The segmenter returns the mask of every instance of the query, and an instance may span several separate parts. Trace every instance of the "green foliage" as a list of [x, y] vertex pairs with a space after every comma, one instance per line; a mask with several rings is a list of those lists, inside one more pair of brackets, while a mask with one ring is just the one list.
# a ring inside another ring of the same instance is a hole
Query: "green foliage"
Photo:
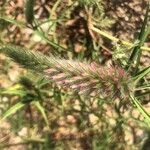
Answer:
[[93, 24], [97, 25], [99, 27], [104, 28], [111, 27], [114, 22], [114, 20], [112, 20], [112, 19], [105, 16], [104, 7], [104, 1], [100, 0], [79, 0], [79, 4], [85, 6], [86, 10], [86, 14], [87, 13], [90, 20], [91, 22], [92, 20]]
[[130, 96], [133, 102], [139, 111], [143, 116], [145, 121], [145, 123], [147, 123], [149, 129], [150, 125], [150, 114], [149, 116], [148, 112], [146, 112], [142, 105], [140, 103], [136, 98], [131, 95]]
[[[39, 80], [36, 79], [34, 83], [31, 79], [31, 78], [33, 79], [31, 75], [30, 78], [25, 76], [21, 76], [19, 80], [19, 82], [20, 84], [14, 86], [9, 89], [3, 90], [1, 93], [2, 95], [9, 94], [13, 96], [17, 96], [20, 97], [20, 101], [16, 103], [16, 104], [11, 107], [3, 114], [2, 119], [5, 119], [18, 111], [23, 109], [26, 105], [30, 105], [30, 102], [32, 106], [33, 104], [41, 114], [43, 117], [48, 128], [49, 130], [49, 125], [46, 113], [44, 107], [42, 105], [43, 98], [41, 97], [44, 95], [41, 95], [40, 91], [42, 87], [46, 84], [48, 83], [44, 81], [46, 80], [37, 79]], [[45, 95], [44, 92], [43, 94]]]
[[141, 56], [142, 50], [141, 51], [141, 46], [143, 46], [145, 41], [147, 37], [150, 32], [150, 27], [148, 23], [150, 19], [149, 20], [149, 16], [150, 4], [148, 3], [146, 12], [144, 21], [142, 26], [141, 29], [138, 39], [139, 43], [133, 50], [133, 51], [129, 59], [127, 67], [128, 69], [132, 66], [130, 65], [133, 65], [133, 62], [136, 62], [136, 64], [134, 68], [135, 71], [137, 71], [139, 66]]
[[25, 15], [27, 23], [31, 24], [31, 26], [34, 19], [34, 9], [33, 11], [34, 5], [34, 0], [26, 0], [25, 7]]
[[[150, 67], [144, 67], [140, 66], [140, 60], [144, 43], [149, 33], [148, 19], [149, 7], [148, 5], [143, 25], [137, 42], [133, 44], [125, 41], [121, 42], [116, 38], [107, 34], [103, 29], [111, 26], [113, 21], [105, 16], [104, 9], [104, 1], [100, 0], [86, 0], [70, 1], [66, 4], [59, 0], [55, 2], [51, 2], [52, 7], [48, 8], [48, 17], [44, 19], [33, 17], [37, 10], [34, 13], [33, 8], [37, 1], [33, 6], [33, 1], [27, 0], [25, 10], [26, 22], [32, 26], [28, 26], [25, 22], [3, 15], [0, 16], [1, 20], [20, 30], [27, 29], [32, 31], [29, 41], [22, 46], [16, 46], [14, 41], [9, 45], [2, 36], [1, 39], [0, 52], [9, 57], [23, 68], [29, 69], [31, 73], [27, 72], [20, 73], [19, 79], [8, 87], [0, 89], [0, 98], [8, 100], [2, 110], [1, 122], [8, 121], [12, 126], [11, 131], [19, 135], [19, 129], [27, 128], [28, 134], [22, 137], [22, 144], [26, 144], [28, 149], [72, 149], [72, 147], [77, 147], [77, 149], [92, 149], [96, 150], [103, 149], [132, 149], [140, 147], [146, 134], [145, 131], [141, 138], [136, 134], [136, 130], [142, 129], [143, 132], [150, 128], [150, 117], [149, 112], [145, 109], [146, 99], [149, 95], [150, 91], [150, 86], [148, 77], [150, 72]], [[106, 50], [112, 56], [112, 60], [115, 65], [109, 67], [105, 67], [99, 64], [99, 58], [103, 49], [103, 45], [95, 40], [95, 32], [119, 44], [114, 47], [114, 51]], [[40, 49], [44, 54], [35, 50], [35, 45], [37, 46], [44, 43], [48, 47], [48, 51], [43, 51], [47, 48], [41, 46]], [[134, 143], [132, 147], [126, 137], [126, 133], [130, 137], [133, 131], [135, 135], [133, 136]], [[0, 148], [10, 147], [10, 144], [0, 144]], [[40, 38], [40, 42], [34, 42], [35, 35]], [[80, 49], [78, 53], [74, 51], [75, 45]], [[126, 55], [131, 49], [133, 49], [131, 55]], [[143, 139], [136, 140], [136, 136]], [[50, 55], [45, 55], [51, 53]]]
[[9, 109], [3, 114], [2, 119], [5, 119], [13, 114], [20, 109], [24, 107], [25, 104], [21, 102], [19, 102], [13, 106]]

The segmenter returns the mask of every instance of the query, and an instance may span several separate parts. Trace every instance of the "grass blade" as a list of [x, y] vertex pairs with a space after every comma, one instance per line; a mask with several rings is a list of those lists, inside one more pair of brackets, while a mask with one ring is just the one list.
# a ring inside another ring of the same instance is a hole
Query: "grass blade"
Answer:
[[138, 38], [139, 44], [136, 46], [135, 47], [133, 50], [133, 51], [130, 57], [128, 63], [127, 68], [128, 70], [131, 66], [134, 60], [135, 61], [136, 59], [136, 66], [135, 68], [136, 72], [139, 65], [141, 54], [142, 52], [141, 47], [144, 43], [150, 31], [149, 27], [146, 29], [149, 19], [149, 13], [150, 5], [148, 2], [148, 4], [144, 20], [140, 33]]
[[9, 108], [2, 116], [2, 119], [6, 119], [8, 117], [13, 114], [20, 109], [25, 106], [25, 103], [19, 102], [18, 103]]
[[138, 73], [137, 75], [132, 78], [132, 80], [137, 81], [138, 81], [148, 74], [150, 73], [150, 67], [146, 67], [148, 68], [145, 68]]
[[47, 116], [43, 107], [39, 102], [40, 101], [34, 101], [33, 103], [38, 109], [42, 115], [48, 128], [49, 128], [49, 124]]
[[31, 24], [31, 26], [34, 19], [34, 9], [33, 11], [34, 4], [34, 0], [26, 0], [25, 7], [25, 15], [27, 23]]
[[138, 110], [142, 115], [145, 119], [144, 118], [145, 122], [145, 124], [146, 122], [149, 128], [150, 126], [150, 114], [148, 114], [148, 113], [140, 103], [134, 96], [130, 95], [131, 98], [133, 103], [134, 103]]
[[45, 33], [40, 32], [42, 31], [36, 30], [35, 33], [36, 34], [43, 40], [52, 46], [57, 49], [60, 48], [62, 50], [67, 51], [67, 49], [63, 47], [58, 44], [51, 41], [50, 41], [48, 37], [46, 37]]
[[6, 16], [0, 16], [0, 20], [1, 19], [12, 24], [16, 25], [16, 26], [21, 28], [24, 27], [25, 27], [24, 22], [18, 21], [12, 18], [10, 18]]
[[21, 85], [17, 84], [18, 85], [15, 85], [4, 90], [2, 89], [0, 89], [0, 94], [2, 94], [13, 95], [22, 97], [26, 95], [27, 94], [26, 91], [24, 91]]

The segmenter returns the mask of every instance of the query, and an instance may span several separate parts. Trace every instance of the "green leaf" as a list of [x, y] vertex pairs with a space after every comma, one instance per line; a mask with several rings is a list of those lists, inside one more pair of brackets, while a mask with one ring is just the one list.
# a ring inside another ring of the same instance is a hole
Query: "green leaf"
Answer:
[[141, 86], [135, 89], [136, 90], [145, 90], [150, 89], [150, 83], [145, 83], [147, 84], [144, 84]]
[[144, 118], [145, 123], [149, 126], [147, 127], [150, 127], [150, 113], [149, 115], [147, 111], [146, 113], [146, 111], [142, 105], [140, 103], [134, 96], [130, 94], [130, 96], [132, 100], [132, 101], [135, 105], [140, 113], [141, 113]]
[[33, 101], [33, 103], [38, 109], [42, 115], [44, 119], [46, 124], [48, 127], [49, 129], [49, 124], [48, 119], [46, 115], [45, 111], [43, 107], [40, 103], [39, 101]]
[[150, 5], [148, 2], [148, 4], [144, 20], [140, 33], [138, 38], [139, 44], [136, 46], [135, 47], [132, 52], [132, 53], [128, 61], [127, 69], [129, 69], [134, 61], [136, 61], [136, 65], [135, 70], [137, 71], [139, 65], [141, 54], [142, 52], [141, 47], [144, 43], [150, 31], [150, 27], [147, 27], [147, 26], [149, 19], [149, 15]]
[[50, 81], [46, 79], [43, 77], [37, 81], [38, 88], [41, 88], [50, 83]]
[[148, 68], [145, 68], [136, 74], [136, 76], [132, 77], [132, 80], [137, 81], [138, 81], [148, 74], [150, 73], [150, 67], [146, 67]]
[[21, 102], [18, 102], [18, 103], [11, 107], [2, 115], [2, 119], [6, 119], [8, 117], [13, 114], [20, 109], [25, 106], [25, 104]]
[[5, 20], [5, 21], [10, 23], [16, 25], [16, 26], [22, 28], [20, 27], [25, 27], [24, 22], [18, 21], [12, 18], [10, 18], [6, 16], [0, 16], [0, 19]]
[[13, 95], [22, 97], [26, 95], [27, 94], [26, 91], [24, 91], [23, 87], [21, 85], [17, 84], [4, 90], [3, 89], [0, 91], [0, 95], [1, 94]]
[[150, 93], [150, 89], [149, 91], [142, 93], [136, 95], [136, 97], [139, 97], [137, 98], [142, 97], [146, 95], [149, 95]]
[[64, 51], [67, 51], [67, 49], [54, 42], [50, 40], [49, 39], [45, 34], [45, 33], [42, 32], [38, 30], [36, 30], [35, 33], [37, 35], [43, 40], [52, 46], [57, 49], [59, 48]]
[[5, 90], [1, 92], [0, 93], [2, 94], [13, 95], [22, 97], [26, 95], [27, 93], [25, 91], [19, 90], [14, 90], [8, 91], [10, 90]]
[[33, 11], [34, 4], [34, 0], [26, 0], [25, 7], [25, 14], [26, 20], [29, 24], [33, 24], [32, 23], [34, 19], [34, 9]]

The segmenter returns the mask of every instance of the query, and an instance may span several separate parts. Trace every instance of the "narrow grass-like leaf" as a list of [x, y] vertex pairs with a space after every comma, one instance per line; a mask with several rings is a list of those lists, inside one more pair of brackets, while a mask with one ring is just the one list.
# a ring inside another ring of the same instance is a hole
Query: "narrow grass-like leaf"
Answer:
[[44, 138], [43, 139], [41, 138], [27, 138], [23, 137], [23, 139], [25, 142], [38, 143], [45, 143], [46, 142]]
[[149, 91], [138, 94], [135, 96], [139, 98], [140, 97], [144, 97], [142, 96], [149, 95], [150, 93], [150, 89], [149, 87]]
[[150, 89], [150, 83], [148, 84], [143, 85], [138, 88], [135, 89], [135, 91], [138, 90], [143, 90]]
[[146, 122], [149, 128], [150, 126], [150, 114], [148, 114], [148, 113], [140, 103], [134, 96], [130, 94], [130, 96], [132, 100], [132, 101], [135, 105], [140, 113], [141, 113], [144, 118], [145, 124]]
[[54, 42], [53, 42], [50, 40], [49, 39], [45, 34], [45, 33], [40, 32], [42, 31], [36, 30], [35, 29], [35, 34], [36, 34], [43, 40], [55, 48], [58, 49], [58, 48], [64, 51], [67, 51], [67, 49]]
[[150, 73], [150, 67], [146, 67], [148, 68], [145, 68], [139, 72], [136, 76], [132, 77], [132, 80], [137, 81], [141, 79], [145, 76]]
[[[89, 29], [94, 31], [95, 32], [108, 39], [112, 41], [113, 42], [118, 43], [119, 42], [124, 45], [130, 48], [132, 47], [136, 47], [134, 46], [138, 44], [129, 43], [131, 42], [121, 40], [113, 36], [108, 33], [97, 28], [93, 26], [92, 26], [90, 27], [89, 28]], [[150, 51], [150, 48], [149, 47], [141, 46], [141, 49], [145, 51]]]
[[21, 28], [24, 27], [25, 27], [24, 22], [18, 21], [12, 18], [10, 18], [6, 16], [0, 16], [0, 19], [5, 20], [5, 21], [15, 25]]
[[140, 61], [141, 54], [142, 52], [141, 47], [144, 43], [147, 37], [147, 34], [148, 36], [150, 29], [149, 31], [149, 27], [146, 29], [149, 19], [149, 13], [150, 5], [148, 2], [148, 4], [144, 20], [143, 25], [142, 25], [140, 33], [138, 38], [139, 44], [136, 46], [135, 47], [132, 52], [128, 62], [127, 68], [128, 70], [131, 66], [134, 60], [135, 62], [136, 60], [136, 65], [135, 70], [137, 71], [138, 66]]
[[22, 90], [5, 90], [1, 92], [0, 93], [1, 94], [13, 95], [22, 97], [26, 95], [26, 94], [27, 93]]
[[25, 14], [26, 20], [29, 24], [33, 24], [32, 23], [34, 19], [34, 13], [33, 9], [34, 5], [34, 0], [26, 0], [25, 7]]
[[[35, 34], [37, 35], [43, 40], [47, 43], [54, 47], [54, 48], [58, 49], [58, 48], [64, 51], [69, 51], [69, 49], [67, 49], [62, 46], [61, 46], [58, 44], [50, 40], [49, 39], [46, 35], [46, 33], [42, 33], [41, 31], [37, 30], [35, 30]], [[22, 22], [15, 20], [11, 18], [9, 18], [5, 16], [0, 16], [0, 19], [2, 19], [10, 23], [15, 25], [20, 28], [25, 27], [26, 27], [24, 22]]]
[[61, 2], [61, 0], [57, 0], [53, 6], [51, 10], [51, 14], [49, 15], [51, 15], [50, 19], [52, 16], [52, 15], [56, 13], [56, 10], [59, 5]]
[[17, 85], [11, 87], [4, 90], [2, 89], [0, 90], [0, 94], [2, 94], [13, 95], [22, 97], [26, 95], [27, 93], [22, 89], [22, 85], [21, 87], [18, 83]]
[[48, 127], [49, 129], [49, 124], [48, 119], [43, 106], [38, 102], [40, 101], [34, 101], [33, 103], [38, 109], [42, 115], [44, 119], [46, 124]]
[[5, 119], [16, 112], [17, 111], [24, 107], [25, 105], [25, 103], [19, 102], [18, 103], [14, 105], [10, 108], [2, 115], [2, 119]]

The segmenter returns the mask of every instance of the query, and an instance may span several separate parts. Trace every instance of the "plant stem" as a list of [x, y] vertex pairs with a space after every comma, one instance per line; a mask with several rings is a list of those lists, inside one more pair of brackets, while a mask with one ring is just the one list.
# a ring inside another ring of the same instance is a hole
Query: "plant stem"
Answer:
[[[107, 38], [112, 41], [118, 43], [116, 42], [121, 42], [122, 44], [126, 46], [133, 47], [134, 45], [135, 44], [125, 41], [121, 40], [111, 35], [106, 32], [102, 31], [99, 29], [93, 26], [90, 28], [90, 29], [94, 31]], [[150, 48], [148, 47], [142, 46], [141, 49], [145, 51], [150, 51]]]

